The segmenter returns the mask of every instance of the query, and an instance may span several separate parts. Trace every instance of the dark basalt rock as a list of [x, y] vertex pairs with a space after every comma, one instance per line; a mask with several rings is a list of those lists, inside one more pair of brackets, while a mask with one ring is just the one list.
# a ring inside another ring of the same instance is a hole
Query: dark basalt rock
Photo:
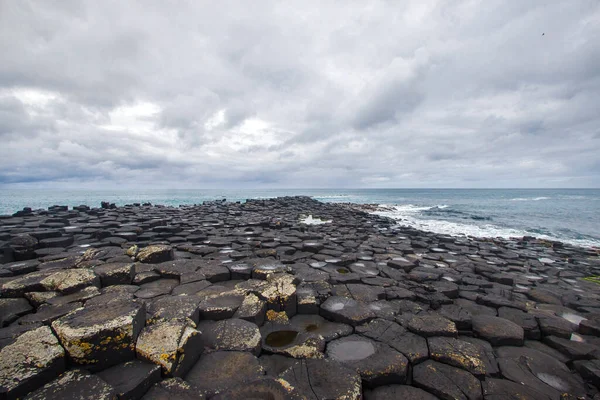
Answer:
[[336, 296], [331, 296], [320, 306], [320, 315], [327, 319], [337, 322], [339, 322], [354, 326], [360, 325], [376, 317], [375, 313], [365, 304], [349, 298]]
[[485, 399], [489, 399], [493, 400], [500, 399], [538, 400], [548, 400], [552, 398], [546, 395], [520, 383], [510, 381], [501, 379], [486, 379], [482, 384]]
[[241, 305], [245, 298], [244, 294], [228, 293], [227, 292], [222, 294], [210, 297], [200, 302], [199, 307], [199, 313], [201, 318], [205, 320], [220, 320], [234, 317], [233, 316]]
[[82, 370], [72, 370], [66, 372], [55, 380], [49, 383], [27, 396], [26, 399], [31, 400], [60, 399], [104, 400], [112, 400], [116, 398], [116, 393], [113, 387], [98, 377]]
[[352, 327], [348, 325], [340, 323], [331, 322], [317, 315], [295, 315], [290, 321], [289, 327], [298, 331], [298, 332], [316, 336], [321, 336], [327, 342], [342, 337], [347, 336], [353, 333]]
[[26, 299], [18, 298], [20, 299], [4, 299], [0, 298], [0, 327], [4, 327], [15, 321], [19, 316], [32, 312], [33, 308]]
[[535, 316], [514, 308], [502, 307], [498, 309], [498, 317], [503, 318], [515, 323], [523, 328], [525, 335], [526, 339], [534, 339], [539, 340], [541, 337], [541, 333]]
[[52, 327], [73, 363], [94, 371], [101, 370], [124, 361], [128, 361], [134, 357], [137, 337], [144, 325], [145, 319], [145, 310], [141, 305], [133, 302], [115, 302], [109, 307], [102, 305], [83, 308], [75, 311], [53, 322]]
[[180, 378], [171, 378], [155, 384], [142, 398], [142, 400], [205, 400], [205, 396], [199, 393], [198, 389], [186, 382]]
[[[51, 207], [46, 210], [26, 210], [0, 220], [0, 347], [2, 368], [0, 398], [24, 397], [67, 370], [82, 368], [94, 371], [122, 398], [174, 399], [231, 398], [361, 398], [401, 398], [488, 399], [519, 398], [597, 397], [600, 323], [600, 286], [579, 278], [600, 275], [599, 252], [532, 238], [515, 239], [458, 237], [425, 233], [372, 213], [378, 206], [325, 204], [302, 196], [234, 203], [220, 201], [191, 206], [171, 207], [134, 204], [117, 208]], [[313, 226], [299, 223], [300, 216], [310, 214], [332, 222]], [[84, 372], [69, 372], [91, 385], [73, 386], [84, 391], [94, 384]], [[189, 382], [167, 376], [186, 376]]]
[[123, 284], [128, 285], [132, 282], [135, 276], [134, 264], [130, 263], [107, 263], [95, 267], [94, 271], [100, 278], [102, 286], [106, 286]]
[[56, 306], [44, 304], [37, 308], [37, 312], [25, 315], [17, 320], [16, 323], [23, 325], [40, 323], [49, 325], [58, 318], [62, 317], [75, 310], [81, 308], [82, 303], [78, 302], [74, 302]]
[[386, 386], [382, 386], [374, 389], [374, 390], [365, 392], [365, 400], [395, 400], [400, 399], [423, 400], [437, 400], [437, 397], [421, 389], [412, 386], [402, 385], [390, 385]]
[[215, 400], [237, 400], [258, 399], [281, 400], [300, 400], [305, 398], [299, 391], [292, 387], [290, 383], [281, 378], [276, 379], [270, 378], [265, 378], [241, 384], [234, 388], [212, 397]]
[[288, 324], [284, 325], [270, 322], [261, 328], [262, 342], [262, 351], [269, 354], [280, 354], [295, 358], [323, 358], [323, 352], [325, 348], [325, 340], [322, 336], [305, 331], [297, 330]]
[[311, 359], [297, 361], [287, 370], [280, 376], [288, 382], [308, 399], [312, 400], [327, 399], [340, 399], [357, 400], [361, 399], [361, 376], [353, 369], [335, 361], [324, 359], [321, 360]]
[[520, 346], [524, 344], [524, 331], [522, 327], [506, 319], [489, 316], [479, 315], [473, 317], [472, 321], [473, 331], [476, 335], [488, 341], [494, 346], [509, 346], [513, 345]]
[[193, 325], [198, 324], [200, 312], [199, 310], [200, 298], [192, 295], [190, 296], [165, 296], [151, 302], [147, 307], [147, 323], [150, 324], [169, 320], [192, 321]]
[[546, 354], [526, 347], [501, 347], [497, 349], [498, 361], [502, 376], [514, 382], [520, 383], [551, 398], [559, 398], [561, 394], [566, 393], [577, 396], [585, 396], [585, 390], [581, 378], [577, 379], [570, 371], [566, 365]]
[[248, 352], [228, 351], [216, 351], [202, 356], [198, 362], [192, 367], [185, 377], [186, 381], [192, 384], [203, 394], [207, 396], [213, 396], [245, 382], [249, 382], [258, 379], [264, 375], [264, 371], [258, 360], [255, 356]]
[[251, 322], [240, 319], [230, 319], [214, 322], [207, 321], [200, 324], [199, 328], [203, 335], [204, 348], [207, 352], [223, 350], [228, 351], [247, 351], [259, 356], [261, 349], [261, 335], [257, 326]]
[[333, 360], [355, 369], [359, 372], [365, 384], [370, 387], [374, 387], [389, 384], [406, 382], [408, 366], [408, 360], [400, 353], [385, 344], [368, 339], [358, 335], [352, 335], [330, 342], [327, 347], [327, 356]]
[[486, 375], [486, 366], [485, 357], [480, 347], [468, 342], [453, 338], [443, 337], [432, 337], [427, 340], [431, 359], [466, 370], [474, 375]]
[[0, 329], [0, 349], [12, 343], [22, 334], [28, 331], [36, 329], [43, 325], [40, 323], [31, 323], [33, 324], [20, 325], [14, 324], [9, 327]]
[[413, 379], [414, 385], [423, 389], [443, 399], [479, 400], [483, 399], [482, 390], [480, 381], [468, 372], [451, 366], [430, 360], [413, 367]]
[[161, 370], [160, 366], [143, 362], [138, 360], [134, 360], [111, 367], [100, 372], [96, 375], [113, 387], [119, 399], [140, 399], [150, 388], [150, 387], [161, 380]]
[[576, 360], [595, 359], [600, 359], [600, 349], [598, 346], [588, 343], [580, 342], [552, 336], [544, 337], [544, 343], [566, 355], [570, 361]]
[[356, 327], [356, 333], [386, 344], [400, 352], [414, 365], [428, 358], [429, 351], [426, 339], [410, 332], [395, 322], [382, 319], [375, 319], [367, 324]]
[[440, 336], [456, 337], [458, 333], [455, 323], [441, 316], [429, 315], [424, 316], [414, 316], [408, 323], [408, 329], [414, 333], [418, 334], [425, 337]]

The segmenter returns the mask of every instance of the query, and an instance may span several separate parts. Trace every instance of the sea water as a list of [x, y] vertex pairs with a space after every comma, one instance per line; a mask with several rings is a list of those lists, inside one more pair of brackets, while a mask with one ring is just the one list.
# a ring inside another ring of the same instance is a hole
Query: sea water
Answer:
[[103, 200], [119, 205], [147, 202], [171, 206], [198, 204], [204, 201], [226, 199], [230, 201], [241, 201], [291, 195], [307, 195], [324, 202], [375, 203], [389, 206], [388, 210], [379, 213], [396, 219], [402, 224], [437, 233], [483, 237], [515, 237], [527, 235], [566, 242], [587, 247], [595, 246], [600, 247], [600, 189], [302, 189], [220, 190], [56, 190], [9, 189], [1, 188], [0, 193], [0, 214], [9, 214], [28, 206], [34, 208], [46, 208], [53, 205], [86, 205], [98, 207]]

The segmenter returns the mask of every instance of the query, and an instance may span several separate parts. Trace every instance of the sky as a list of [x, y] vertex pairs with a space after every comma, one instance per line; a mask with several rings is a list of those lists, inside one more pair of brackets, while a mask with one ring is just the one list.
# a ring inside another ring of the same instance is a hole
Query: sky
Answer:
[[266, 1], [56, 1], [0, 0], [0, 188], [391, 188], [600, 187], [600, 3], [596, 0], [568, 0]]

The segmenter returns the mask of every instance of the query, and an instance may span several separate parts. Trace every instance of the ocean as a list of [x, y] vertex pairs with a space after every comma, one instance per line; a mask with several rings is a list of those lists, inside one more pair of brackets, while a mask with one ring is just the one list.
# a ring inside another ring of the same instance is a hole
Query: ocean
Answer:
[[403, 224], [438, 233], [484, 237], [513, 237], [526, 235], [561, 241], [585, 247], [600, 247], [600, 189], [310, 189], [216, 190], [60, 190], [0, 189], [0, 214], [10, 214], [27, 206], [34, 208], [46, 208], [53, 205], [86, 205], [98, 207], [102, 200], [121, 205], [137, 202], [147, 202], [172, 206], [196, 204], [209, 200], [225, 199], [233, 201], [291, 195], [307, 195], [324, 202], [376, 203], [388, 205], [392, 209], [381, 214], [397, 219]]

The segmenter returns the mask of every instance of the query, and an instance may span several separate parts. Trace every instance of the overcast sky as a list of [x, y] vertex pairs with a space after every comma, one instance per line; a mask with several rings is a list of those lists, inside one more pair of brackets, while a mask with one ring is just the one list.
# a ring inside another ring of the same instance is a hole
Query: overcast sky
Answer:
[[147, 187], [151, 188], [296, 187], [600, 187], [600, 4], [599, 0], [331, 1], [52, 1], [0, 0], [0, 187]]

